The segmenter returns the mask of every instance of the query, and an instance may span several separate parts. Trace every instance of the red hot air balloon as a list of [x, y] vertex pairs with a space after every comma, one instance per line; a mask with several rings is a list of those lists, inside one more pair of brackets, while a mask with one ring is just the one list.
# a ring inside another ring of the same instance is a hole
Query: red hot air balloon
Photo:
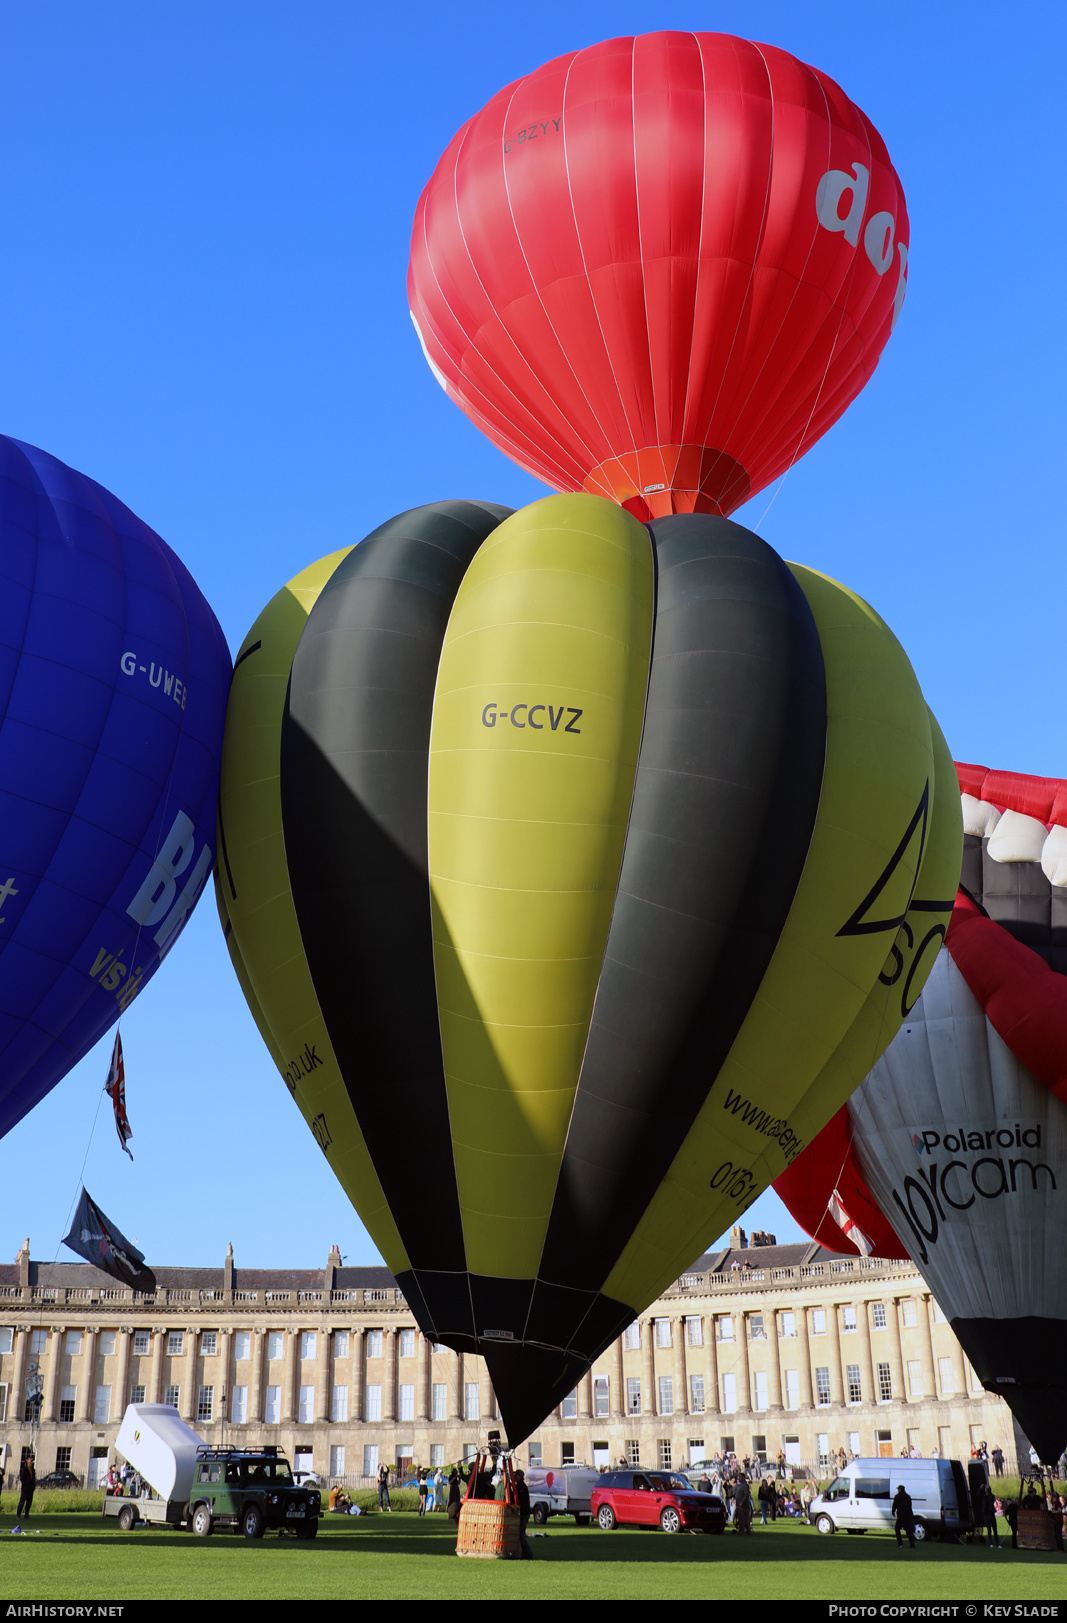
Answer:
[[448, 394], [505, 454], [558, 490], [586, 490], [621, 502], [642, 519], [678, 511], [728, 513], [783, 472], [832, 425], [867, 381], [896, 322], [906, 291], [909, 226], [903, 191], [878, 131], [832, 80], [782, 50], [720, 34], [665, 32], [609, 41], [557, 58], [500, 92], [453, 137], [420, 199], [414, 223], [408, 281], [410, 310], [430, 367]]

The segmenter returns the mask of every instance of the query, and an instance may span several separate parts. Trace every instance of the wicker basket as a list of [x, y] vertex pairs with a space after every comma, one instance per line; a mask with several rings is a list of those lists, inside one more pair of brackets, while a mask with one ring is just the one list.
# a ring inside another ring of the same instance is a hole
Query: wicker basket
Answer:
[[1044, 1505], [1027, 1506], [1023, 1503], [1018, 1506], [1017, 1540], [1019, 1548], [1034, 1550], [1054, 1550], [1056, 1546], [1053, 1528], [1053, 1516]]
[[457, 1544], [457, 1555], [493, 1559], [512, 1559], [521, 1557], [519, 1538], [519, 1513], [517, 1508], [495, 1500], [465, 1500], [461, 1505]]

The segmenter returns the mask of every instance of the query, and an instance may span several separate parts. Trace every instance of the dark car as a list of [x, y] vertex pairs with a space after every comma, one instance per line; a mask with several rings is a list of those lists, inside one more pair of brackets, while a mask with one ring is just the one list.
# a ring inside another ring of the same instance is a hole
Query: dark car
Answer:
[[78, 1488], [82, 1485], [80, 1478], [69, 1470], [56, 1470], [41, 1478], [37, 1478], [36, 1489], [47, 1489], [58, 1488], [65, 1489]]
[[691, 1530], [722, 1534], [726, 1525], [726, 1509], [719, 1495], [697, 1492], [681, 1473], [659, 1470], [620, 1470], [604, 1473], [593, 1490], [591, 1498], [592, 1513], [601, 1528], [611, 1530], [618, 1525], [657, 1526], [668, 1532]]

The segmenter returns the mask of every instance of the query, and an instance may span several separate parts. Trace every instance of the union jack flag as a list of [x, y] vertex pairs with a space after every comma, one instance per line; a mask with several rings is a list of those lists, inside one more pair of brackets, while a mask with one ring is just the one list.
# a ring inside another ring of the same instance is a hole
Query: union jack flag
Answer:
[[127, 1142], [133, 1135], [126, 1113], [123, 1054], [120, 1035], [116, 1034], [106, 1090], [113, 1103], [115, 1123], [121, 1146], [133, 1161], [133, 1157]]

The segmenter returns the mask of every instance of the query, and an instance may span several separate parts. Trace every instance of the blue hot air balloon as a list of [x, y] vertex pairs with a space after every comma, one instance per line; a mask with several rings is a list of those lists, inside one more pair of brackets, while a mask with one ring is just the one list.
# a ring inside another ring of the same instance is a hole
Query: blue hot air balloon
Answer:
[[10, 1130], [101, 1037], [154, 973], [177, 938], [211, 871], [215, 853], [215, 811], [225, 708], [232, 667], [224, 637], [212, 610], [179, 559], [155, 533], [102, 486], [34, 447], [0, 436], [0, 1136]]

